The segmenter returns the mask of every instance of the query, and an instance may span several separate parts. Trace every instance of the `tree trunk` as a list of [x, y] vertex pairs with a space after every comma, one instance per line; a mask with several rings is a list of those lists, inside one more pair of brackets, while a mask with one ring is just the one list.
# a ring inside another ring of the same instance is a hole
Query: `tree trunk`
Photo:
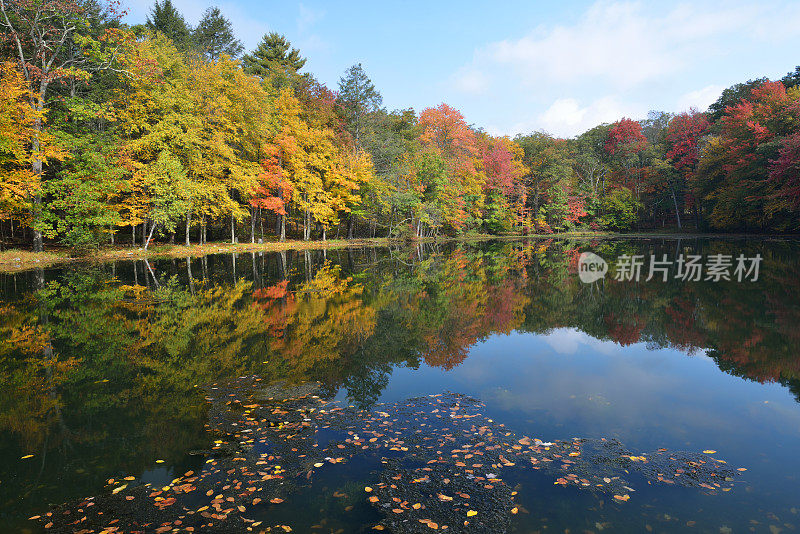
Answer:
[[[32, 163], [32, 168], [35, 183], [41, 184], [43, 172], [43, 159], [39, 156], [41, 147], [40, 136], [43, 130], [43, 122], [40, 116], [35, 119], [34, 126], [35, 133], [32, 144], [32, 152], [34, 156]], [[39, 225], [41, 218], [42, 206], [42, 198], [38, 188], [37, 192], [33, 195], [32, 216], [33, 248], [33, 252], [43, 252], [43, 237]], [[40, 98], [38, 103], [34, 106], [39, 113], [43, 112], [47, 83], [43, 81], [40, 85]]]
[[190, 231], [191, 219], [191, 215], [192, 213], [190, 208], [189, 210], [187, 210], [186, 220], [185, 237], [185, 244], [187, 247], [190, 246]]
[[234, 244], [236, 243], [235, 224], [235, 218], [232, 212], [231, 219], [231, 243]]
[[132, 224], [131, 223], [132, 233], [132, 246], [136, 247], [135, 246], [136, 244], [136, 225]]
[[256, 208], [251, 206], [250, 208], [251, 222], [251, 244], [255, 244], [255, 239], [256, 217]]
[[[151, 224], [150, 231], [146, 241], [144, 245], [144, 250], [147, 250], [154, 231], [157, 225], [157, 224], [153, 223], [155, 224]], [[148, 267], [149, 269], [149, 265], [148, 263]]]
[[191, 268], [191, 257], [187, 255], [186, 261], [187, 269], [187, 273], [189, 284], [191, 294], [194, 295], [194, 281]]
[[354, 224], [355, 216], [351, 214], [348, 219], [347, 239], [353, 239], [354, 228]]
[[677, 202], [675, 192], [676, 191], [672, 190], [672, 197], [674, 205], [678, 229], [681, 230], [682, 228], [680, 216]]

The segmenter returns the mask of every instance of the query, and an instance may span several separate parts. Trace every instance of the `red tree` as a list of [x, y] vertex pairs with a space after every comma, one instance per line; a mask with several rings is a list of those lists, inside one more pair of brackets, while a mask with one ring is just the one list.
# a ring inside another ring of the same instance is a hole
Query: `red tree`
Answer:
[[688, 112], [684, 112], [674, 117], [669, 124], [666, 136], [669, 149], [666, 155], [676, 169], [686, 176], [692, 173], [699, 159], [699, 141], [708, 131], [710, 124], [704, 113], [699, 113], [696, 109], [692, 109]]
[[623, 118], [612, 126], [608, 133], [608, 137], [605, 144], [605, 149], [608, 154], [625, 157], [634, 155], [640, 152], [646, 147], [647, 141], [646, 137], [643, 135], [641, 126], [638, 122], [628, 118]]
[[789, 202], [794, 209], [800, 208], [800, 132], [797, 132], [792, 135], [784, 139], [778, 158], [770, 162], [770, 179], [775, 183], [778, 188], [777, 196]]

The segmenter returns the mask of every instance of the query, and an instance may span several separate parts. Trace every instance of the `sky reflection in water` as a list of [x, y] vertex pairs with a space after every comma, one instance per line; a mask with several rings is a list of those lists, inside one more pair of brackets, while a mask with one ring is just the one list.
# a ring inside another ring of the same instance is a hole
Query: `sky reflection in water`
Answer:
[[[332, 395], [361, 406], [447, 391], [475, 396], [486, 402], [488, 415], [516, 432], [545, 440], [614, 437], [633, 450], [717, 450], [722, 459], [749, 468], [732, 492], [710, 497], [688, 488], [647, 488], [619, 510], [532, 476], [520, 526], [538, 528], [543, 515], [551, 527], [588, 528], [605, 521], [635, 531], [645, 525], [678, 532], [693, 520], [699, 530], [796, 527], [800, 505], [800, 428], [798, 340], [799, 255], [796, 242], [669, 240], [600, 243], [545, 241], [480, 245], [277, 254], [151, 262], [157, 277], [154, 281], [141, 262], [2, 276], [1, 359], [7, 383], [0, 395], [1, 520], [19, 529], [27, 516], [44, 511], [50, 505], [101, 492], [105, 478], [134, 474], [158, 482], [197, 462], [186, 453], [207, 444], [201, 386], [222, 377], [256, 373], [271, 379], [320, 380]], [[587, 249], [611, 258], [621, 253], [760, 252], [766, 257], [759, 283], [601, 283], [590, 288], [577, 281], [575, 258]], [[46, 339], [53, 344], [52, 360], [41, 350]], [[36, 455], [28, 464], [18, 458], [31, 452]]]

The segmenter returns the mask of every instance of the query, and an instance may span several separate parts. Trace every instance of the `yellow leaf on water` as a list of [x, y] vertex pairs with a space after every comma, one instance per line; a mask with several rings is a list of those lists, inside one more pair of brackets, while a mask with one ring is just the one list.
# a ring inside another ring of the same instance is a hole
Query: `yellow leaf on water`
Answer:
[[478, 514], [478, 512], [473, 510], [468, 510], [466, 515], [468, 516], [466, 517], [472, 517]]
[[155, 463], [164, 463], [165, 461], [160, 459], [155, 461], [157, 462]]
[[369, 492], [368, 493], [373, 491], [373, 488], [372, 488], [368, 486], [366, 487], [365, 488], [365, 492]]
[[21, 459], [28, 459], [33, 457], [34, 456], [33, 454], [29, 454], [29, 455], [22, 456]]
[[717, 452], [718, 451], [714, 450], [709, 449], [702, 452], [705, 454], [713, 454]]
[[127, 484], [124, 484], [112, 490], [112, 494], [115, 494], [123, 490], [127, 487]]

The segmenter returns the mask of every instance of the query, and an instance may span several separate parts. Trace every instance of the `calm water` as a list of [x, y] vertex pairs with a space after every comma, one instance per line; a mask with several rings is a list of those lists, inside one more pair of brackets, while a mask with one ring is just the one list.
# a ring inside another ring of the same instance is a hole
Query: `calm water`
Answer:
[[[522, 512], [512, 517], [513, 532], [611, 531], [792, 532], [800, 526], [800, 244], [787, 240], [683, 240], [594, 242], [539, 241], [392, 249], [368, 249], [209, 256], [205, 258], [128, 262], [0, 275], [0, 532], [37, 532], [41, 524], [26, 519], [81, 498], [107, 493], [106, 480], [128, 476], [161, 486], [188, 470], [202, 470], [205, 459], [189, 452], [209, 448], [207, 385], [227, 377], [258, 375], [265, 381], [321, 382], [326, 396], [360, 408], [451, 391], [483, 400], [486, 415], [516, 433], [550, 441], [575, 438], [617, 438], [633, 451], [714, 451], [731, 466], [747, 468], [728, 491], [711, 495], [696, 488], [663, 486], [636, 478], [630, 502], [616, 503], [610, 497], [553, 484], [554, 476], [534, 471], [514, 481]], [[610, 260], [621, 255], [741, 254], [764, 257], [758, 282], [603, 281], [587, 286], [577, 279], [577, 257], [591, 250]], [[362, 503], [349, 510], [330, 494], [373, 482], [372, 468], [352, 462], [308, 480], [280, 506], [261, 510], [302, 533], [323, 522], [314, 532], [368, 532], [381, 516]]]

